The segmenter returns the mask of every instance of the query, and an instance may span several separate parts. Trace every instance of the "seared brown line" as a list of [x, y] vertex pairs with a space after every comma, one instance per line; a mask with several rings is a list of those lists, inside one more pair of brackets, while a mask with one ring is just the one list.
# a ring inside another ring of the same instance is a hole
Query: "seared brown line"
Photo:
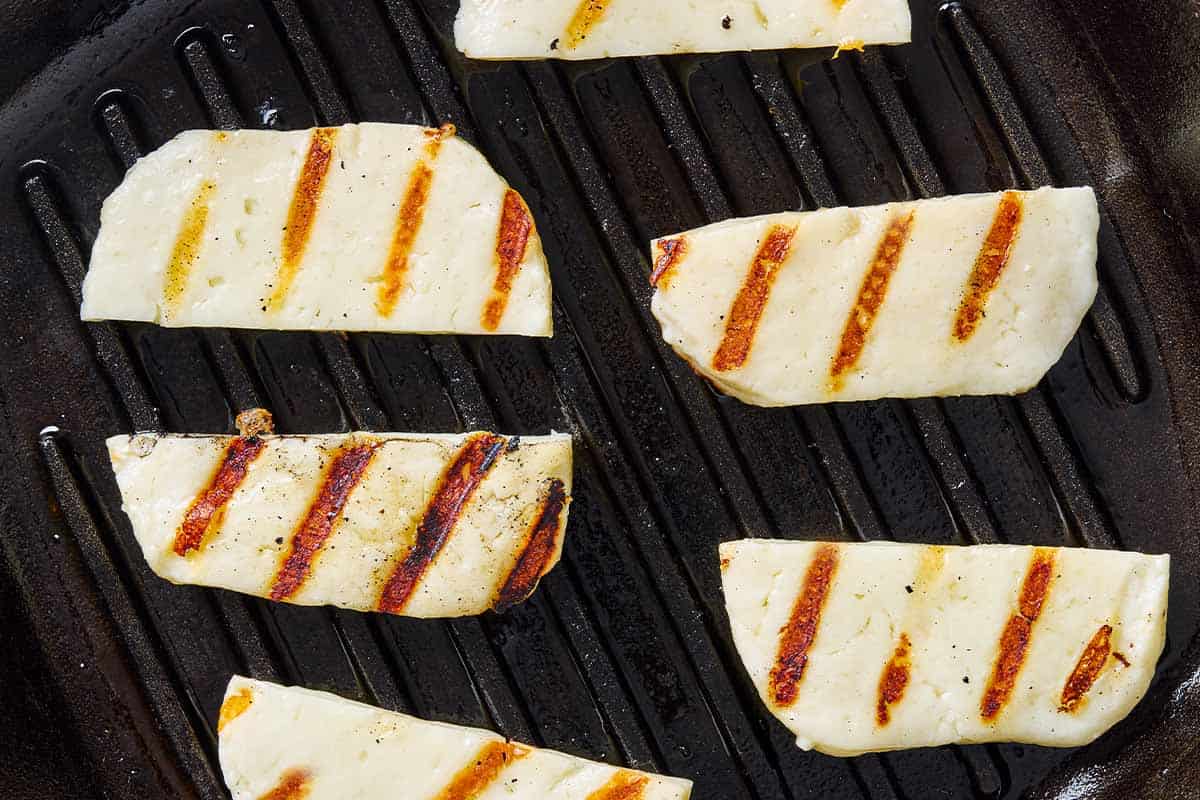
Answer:
[[713, 358], [712, 367], [718, 371], [728, 371], [741, 367], [747, 359], [774, 282], [789, 253], [796, 228], [773, 224], [764, 238], [728, 315], [723, 337]]
[[818, 546], [813, 559], [807, 570], [803, 586], [794, 606], [789, 621], [780, 631], [780, 643], [775, 663], [769, 678], [771, 697], [777, 707], [788, 707], [796, 701], [799, 686], [808, 662], [808, 654], [817, 632], [822, 612], [839, 560], [839, 550], [835, 544], [827, 543]]
[[295, 186], [285, 226], [281, 247], [281, 263], [276, 275], [274, 289], [268, 304], [269, 309], [275, 310], [282, 304], [297, 274], [312, 231], [324, 186], [333, 160], [334, 143], [338, 135], [338, 128], [317, 128], [312, 133], [305, 159]]
[[218, 726], [218, 733], [222, 732], [228, 724], [243, 714], [253, 704], [253, 695], [250, 689], [245, 687], [224, 699], [219, 712]]
[[258, 800], [303, 800], [311, 793], [311, 786], [312, 774], [309, 770], [301, 768], [293, 768], [284, 772], [276, 786], [260, 796]]
[[561, 518], [568, 501], [564, 481], [554, 478], [550, 483], [539, 512], [526, 536], [525, 544], [498, 594], [494, 607], [495, 611], [502, 612], [523, 601], [531, 595], [555, 553]]
[[611, 0], [583, 0], [578, 7], [567, 27], [565, 34], [565, 49], [573, 49], [582, 44], [606, 12]]
[[225, 507], [246, 477], [250, 465], [266, 447], [265, 441], [257, 436], [233, 438], [227, 446], [220, 464], [206, 488], [195, 498], [185, 514], [175, 536], [173, 550], [179, 556], [187, 555], [191, 551], [200, 549], [209, 530], [223, 514]]
[[483, 310], [481, 321], [483, 328], [490, 331], [496, 330], [505, 312], [513, 285], [521, 267], [528, 245], [530, 234], [534, 227], [533, 220], [521, 196], [514, 190], [508, 188], [504, 197], [497, 239], [496, 254], [497, 271], [492, 290]]
[[314, 561], [331, 534], [352, 491], [359, 482], [381, 444], [376, 442], [346, 446], [335, 455], [326, 472], [321, 485], [305, 516], [292, 537], [287, 555], [274, 580], [270, 594], [272, 600], [284, 600], [294, 595], [308, 578]]
[[1018, 612], [1009, 618], [999, 640], [997, 658], [990, 678], [982, 697], [980, 709], [982, 718], [987, 722], [996, 719], [1010, 698], [1017, 677], [1022, 669], [1028, 650], [1034, 624], [1039, 617], [1050, 587], [1055, 564], [1055, 554], [1053, 550], [1039, 548], [1035, 551], [1023, 581], [1018, 602]]
[[531, 750], [518, 744], [505, 742], [490, 742], [477, 753], [472, 762], [458, 772], [448, 785], [436, 796], [435, 800], [473, 800], [482, 794], [512, 762], [527, 755]]
[[215, 182], [205, 180], [200, 186], [191, 200], [172, 248], [165, 271], [164, 292], [164, 317], [170, 318], [177, 312], [187, 288], [193, 266], [198, 258], [208, 220], [210, 199], [216, 188]]
[[647, 776], [624, 770], [614, 775], [606, 784], [589, 794], [585, 800], [638, 800], [644, 796], [645, 790], [649, 783], [649, 779]]
[[841, 391], [845, 374], [852, 370], [861, 356], [874, 321], [885, 299], [890, 281], [899, 264], [903, 250], [908, 241], [914, 218], [914, 211], [904, 216], [894, 218], [890, 221], [878, 246], [861, 284], [854, 307], [850, 311], [840, 339], [839, 346], [831, 365], [831, 391]]
[[380, 611], [397, 614], [401, 613], [422, 578], [450, 538], [461, 515], [474, 493], [495, 464], [507, 442], [503, 437], [492, 434], [479, 434], [468, 440], [448, 465], [416, 531], [416, 540], [396, 567], [384, 585], [378, 605]]
[[660, 254], [656, 261], [650, 277], [650, 285], [663, 289], [668, 288], [675, 269], [685, 256], [688, 248], [688, 241], [686, 237], [680, 236], [675, 238], [662, 240], [658, 243]]
[[1090, 690], [1106, 664], [1111, 652], [1111, 639], [1112, 627], [1106, 623], [1098, 629], [1086, 646], [1072, 672], [1066, 681], [1062, 691], [1059, 708], [1059, 712], [1074, 712]]
[[1002, 273], [1010, 260], [1023, 214], [1023, 204], [1021, 194], [1010, 191], [1003, 194], [991, 226], [985, 238], [970, 275], [953, 325], [953, 337], [960, 342], [965, 342], [974, 334], [984, 314], [989, 296], [998, 283]]
[[911, 663], [911, 643], [907, 633], [901, 633], [898, 643], [889, 661], [884, 668], [879, 681], [876, 714], [876, 719], [879, 726], [886, 726], [890, 720], [890, 707], [902, 699], [910, 679]]

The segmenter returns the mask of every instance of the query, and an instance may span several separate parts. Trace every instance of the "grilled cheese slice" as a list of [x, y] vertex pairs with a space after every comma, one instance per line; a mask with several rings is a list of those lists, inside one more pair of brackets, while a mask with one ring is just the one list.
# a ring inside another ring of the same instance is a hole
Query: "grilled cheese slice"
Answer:
[[224, 776], [234, 800], [277, 798], [388, 800], [399, 797], [415, 800], [688, 800], [692, 782], [621, 768], [511, 742], [489, 731], [423, 720], [352, 701], [327, 693], [286, 687], [234, 675], [227, 689], [219, 720], [219, 757]]
[[103, 205], [100, 230], [83, 287], [82, 319], [142, 321], [177, 326], [550, 336], [552, 330], [550, 278], [534, 222], [524, 202], [470, 145], [455, 137], [452, 125], [436, 130], [411, 125], [368, 123], [302, 131], [186, 131], [138, 162]]
[[1034, 386], [1062, 354], [1092, 304], [1097, 290], [1097, 205], [1091, 188], [1047, 189], [960, 196], [859, 208], [841, 208], [730, 220], [653, 242], [652, 309], [666, 341], [719, 389], [752, 405], [775, 406], [883, 398], [1019, 393]]
[[1164, 646], [1170, 558], [1128, 552], [996, 545], [949, 547], [885, 543], [856, 544], [788, 541], [746, 540], [720, 546], [723, 585], [734, 641], [751, 679], [769, 710], [797, 737], [797, 746], [839, 756], [942, 744], [1011, 741], [1062, 747], [1086, 745], [1126, 716], [1145, 694]]
[[525, 599], [560, 558], [571, 488], [571, 438], [565, 435], [511, 438], [486, 433], [456, 435], [355, 433], [295, 436], [221, 436], [144, 434], [109, 438], [109, 452], [128, 518], [151, 569], [173, 583], [213, 586], [302, 605], [330, 605], [422, 617], [455, 617], [506, 608]]
[[718, 4], [665, 0], [653, 4], [631, 0], [508, 0], [502, 4], [491, 0], [463, 0], [455, 24], [456, 46], [469, 57], [483, 59], [588, 59], [605, 57], [832, 46], [859, 47], [866, 44], [909, 42], [911, 21], [905, 0], [732, 0]]

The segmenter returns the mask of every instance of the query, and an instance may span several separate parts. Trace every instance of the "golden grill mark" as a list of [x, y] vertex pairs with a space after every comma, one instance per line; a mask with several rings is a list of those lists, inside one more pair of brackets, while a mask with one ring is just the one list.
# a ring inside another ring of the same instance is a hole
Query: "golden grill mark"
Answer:
[[855, 367], [866, 345], [872, 326], [885, 299], [890, 281], [899, 264], [903, 250], [908, 240], [914, 220], [914, 211], [904, 216], [895, 218], [890, 221], [878, 246], [861, 284], [855, 303], [848, 317], [841, 336], [839, 346], [831, 365], [831, 391], [838, 392], [843, 388], [845, 375]]
[[799, 686], [808, 662], [808, 654], [818, 630], [820, 619], [839, 560], [837, 545], [826, 543], [818, 546], [807, 570], [803, 586], [794, 606], [789, 621], [780, 631], [780, 641], [775, 664], [770, 674], [769, 682], [772, 699], [777, 707], [788, 707], [796, 701]]
[[1051, 550], [1039, 548], [1035, 551], [1023, 581], [1018, 601], [1018, 612], [1010, 617], [1000, 637], [996, 662], [981, 701], [980, 712], [983, 720], [992, 721], [996, 719], [1010, 698], [1017, 678], [1023, 666], [1028, 651], [1034, 624], [1039, 617], [1050, 587], [1055, 564], [1055, 553]]
[[902, 699], [910, 679], [911, 663], [911, 643], [907, 633], [901, 633], [898, 643], [889, 661], [884, 668], [879, 681], [876, 711], [876, 720], [879, 726], [886, 726], [890, 720], [890, 707]]
[[490, 742], [477, 753], [472, 762], [458, 772], [447, 786], [436, 796], [435, 800], [473, 800], [483, 794], [488, 788], [511, 763], [531, 752], [529, 748], [513, 743], [503, 742]]
[[602, 786], [589, 794], [585, 800], [639, 800], [644, 797], [645, 791], [649, 783], [649, 777], [628, 771], [622, 770], [616, 774]]
[[721, 372], [740, 368], [746, 362], [774, 282], [789, 253], [796, 228], [774, 224], [768, 231], [754, 258], [749, 271], [728, 315], [722, 340], [714, 356], [712, 364], [714, 369]]
[[650, 285], [660, 289], [668, 289], [676, 268], [686, 255], [688, 248], [688, 240], [684, 235], [674, 238], [661, 240], [656, 244], [661, 253], [656, 260], [650, 278]]
[[442, 141], [455, 135], [455, 127], [448, 123], [437, 129], [429, 129], [425, 131], [426, 140], [422, 155], [415, 164], [409, 178], [394, 225], [392, 239], [384, 266], [383, 277], [376, 300], [376, 311], [380, 316], [389, 317], [394, 310], [404, 285], [411, 253], [423, 221], [434, 176], [433, 166], [440, 152]]
[[281, 262], [276, 275], [274, 289], [267, 305], [270, 310], [277, 310], [283, 303], [299, 270], [315, 220], [324, 186], [333, 160], [334, 145], [338, 134], [338, 128], [317, 128], [312, 132], [307, 153], [295, 186], [284, 229], [281, 247]]
[[539, 512], [528, 533], [524, 544], [495, 601], [494, 608], [497, 612], [502, 612], [528, 598], [545, 572], [556, 551], [561, 518], [569, 500], [562, 480], [553, 479], [550, 483]]
[[253, 702], [253, 695], [249, 688], [242, 688], [237, 692], [225, 698], [220, 709], [217, 728], [219, 734], [231, 722], [247, 711]]
[[199, 256], [209, 215], [209, 203], [216, 186], [214, 182], [205, 180], [192, 198], [185, 214], [168, 260], [165, 273], [163, 311], [164, 317], [169, 318], [178, 311], [187, 288], [192, 270]]
[[1058, 711], [1063, 712], [1074, 712], [1083, 701], [1102, 671], [1111, 653], [1111, 641], [1112, 627], [1106, 623], [1098, 629], [1086, 646], [1071, 674], [1067, 679], [1063, 688]]
[[508, 440], [494, 434], [480, 434], [471, 438], [463, 445], [447, 467], [416, 531], [416, 540], [394, 569], [383, 587], [378, 605], [380, 611], [397, 614], [402, 612], [422, 578], [449, 540], [458, 521], [473, 495], [498, 460]]
[[985, 238], [970, 275], [954, 322], [952, 335], [958, 342], [965, 342], [974, 334], [984, 315], [988, 299], [998, 282], [1011, 257], [1023, 215], [1023, 203], [1020, 193], [1010, 191], [1003, 194], [991, 226]]
[[219, 528], [226, 506], [245, 478], [251, 464], [265, 449], [266, 443], [256, 436], [232, 438], [226, 448], [221, 463], [206, 487], [191, 503], [176, 533], [173, 546], [175, 554], [183, 557], [192, 551], [201, 549], [208, 531]]
[[497, 238], [496, 255], [497, 271], [492, 290], [483, 310], [481, 322], [485, 330], [493, 331], [497, 329], [506, 309], [512, 288], [525, 256], [530, 235], [534, 228], [533, 220], [528, 209], [520, 195], [514, 190], [508, 188], [504, 197]]
[[580, 46], [604, 16], [610, 4], [610, 0], [582, 0], [566, 29], [565, 42], [565, 49], [570, 50]]
[[360, 481], [375, 453], [381, 445], [377, 442], [345, 446], [336, 453], [326, 471], [319, 489], [306, 514], [291, 539], [289, 550], [273, 582], [270, 594], [272, 600], [284, 600], [294, 595], [308, 578], [314, 561], [324, 546], [340, 517], [351, 492]]
[[311, 791], [311, 785], [312, 775], [310, 771], [302, 768], [293, 768], [284, 772], [276, 786], [267, 792], [260, 796], [258, 800], [303, 800], [308, 797]]

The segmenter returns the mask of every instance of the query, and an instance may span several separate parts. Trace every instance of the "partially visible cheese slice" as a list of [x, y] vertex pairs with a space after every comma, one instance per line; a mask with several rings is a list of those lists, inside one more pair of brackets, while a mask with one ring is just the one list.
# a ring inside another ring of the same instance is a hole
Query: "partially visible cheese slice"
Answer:
[[656, 288], [651, 305], [666, 341], [719, 389], [752, 404], [771, 406], [882, 398], [1021, 393], [1035, 385], [1063, 353], [1097, 294], [1097, 207], [1091, 188], [1045, 189], [959, 196], [858, 208], [842, 208], [734, 219], [658, 240], [651, 245]]
[[289, 688], [234, 675], [228, 686], [219, 721], [219, 756], [225, 780], [235, 800], [289, 798], [311, 800], [396, 800], [688, 800], [692, 782], [614, 767], [568, 755], [518, 744], [488, 731], [423, 720], [304, 688]]
[[452, 125], [438, 131], [411, 125], [368, 123], [304, 131], [185, 131], [137, 163], [103, 205], [100, 229], [83, 289], [82, 318], [144, 321], [173, 326], [443, 333], [551, 335], [551, 286], [540, 240], [527, 206], [474, 148], [454, 136]]
[[109, 438], [108, 447], [126, 512], [151, 569], [174, 583], [213, 586], [303, 605], [329, 605], [423, 617], [474, 615], [495, 607], [503, 609], [526, 598], [560, 557], [571, 490], [571, 437], [563, 435], [510, 438], [484, 433], [456, 435], [354, 433], [350, 434], [248, 437], [144, 434]]
[[849, 544], [744, 539], [720, 547], [724, 592], [735, 644], [749, 674], [769, 710], [796, 735], [799, 747], [839, 755], [958, 743], [1013, 741], [1063, 747], [1087, 744], [1127, 715], [1145, 694], [1164, 645], [1170, 558], [1128, 552], [998, 545], [947, 547], [885, 543]]
[[455, 24], [455, 45], [469, 57], [484, 59], [589, 59], [603, 57], [852, 45], [909, 42], [911, 17], [906, 0], [730, 0], [720, 3], [698, 3], [685, 0], [662, 0], [652, 3], [624, 0], [463, 0]]

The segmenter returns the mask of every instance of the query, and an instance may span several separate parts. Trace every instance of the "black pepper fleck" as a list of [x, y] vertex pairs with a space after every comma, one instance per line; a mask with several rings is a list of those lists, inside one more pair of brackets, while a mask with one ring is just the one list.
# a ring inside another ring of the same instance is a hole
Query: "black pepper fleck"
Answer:
[[727, 30], [731, 29], [732, 25], [732, 20], [730, 16], [725, 16], [722, 21], [722, 25], [723, 29]]

